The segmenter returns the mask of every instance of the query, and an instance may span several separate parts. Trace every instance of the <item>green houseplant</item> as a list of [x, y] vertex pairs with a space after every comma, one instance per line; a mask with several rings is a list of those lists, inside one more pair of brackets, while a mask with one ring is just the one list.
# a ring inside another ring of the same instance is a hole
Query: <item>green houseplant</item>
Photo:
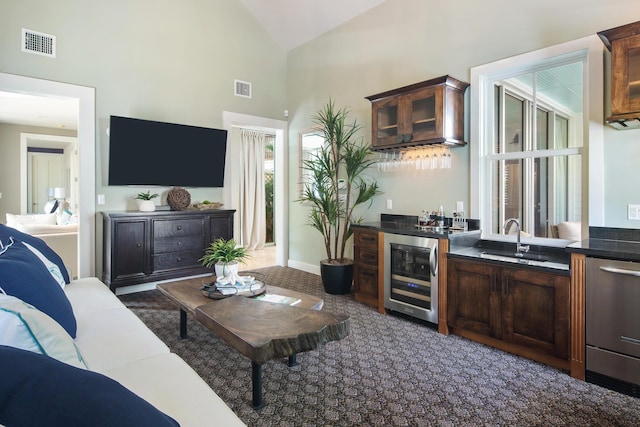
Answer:
[[232, 273], [237, 274], [238, 268], [238, 263], [242, 263], [250, 257], [245, 247], [239, 246], [234, 239], [227, 240], [219, 238], [212, 242], [207, 248], [203, 257], [199, 259], [203, 266], [209, 268], [214, 267], [216, 272], [216, 276], [221, 277], [225, 277]]
[[153, 199], [159, 196], [157, 193], [152, 194], [148, 191], [146, 192], [141, 192], [136, 195], [135, 199], [139, 201], [138, 203], [140, 211], [147, 212], [155, 211], [155, 204], [153, 201]]
[[330, 100], [312, 119], [326, 143], [308, 160], [304, 161], [303, 168], [309, 172], [310, 179], [305, 183], [302, 196], [299, 201], [310, 206], [309, 224], [322, 234], [327, 258], [320, 261], [323, 284], [326, 292], [336, 294], [350, 293], [353, 276], [353, 259], [345, 257], [345, 251], [348, 240], [353, 233], [352, 224], [361, 222], [362, 218], [355, 215], [355, 208], [365, 203], [371, 203], [373, 197], [380, 193], [377, 183], [373, 178], [365, 179], [362, 174], [376, 161], [370, 157], [371, 151], [369, 144], [364, 144], [355, 136], [362, 128], [355, 120], [350, 122], [348, 108], [336, 109], [334, 102]]

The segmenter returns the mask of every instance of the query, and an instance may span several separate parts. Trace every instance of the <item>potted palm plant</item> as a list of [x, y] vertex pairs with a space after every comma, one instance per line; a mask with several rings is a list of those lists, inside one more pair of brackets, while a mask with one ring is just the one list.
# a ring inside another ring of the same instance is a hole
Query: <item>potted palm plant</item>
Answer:
[[325, 292], [333, 294], [344, 294], [350, 292], [353, 279], [353, 259], [345, 257], [345, 251], [348, 240], [353, 233], [352, 224], [361, 222], [362, 218], [356, 216], [355, 209], [360, 205], [371, 202], [373, 197], [380, 193], [376, 180], [363, 178], [363, 173], [376, 161], [371, 158], [370, 145], [362, 143], [360, 138], [356, 138], [356, 134], [361, 130], [361, 126], [355, 121], [348, 123], [349, 109], [336, 109], [333, 100], [328, 103], [312, 118], [325, 142], [317, 153], [303, 163], [303, 168], [309, 172], [309, 180], [305, 182], [302, 196], [299, 201], [310, 206], [309, 224], [322, 234], [327, 258], [320, 261], [321, 275]]
[[250, 257], [245, 247], [237, 245], [236, 241], [232, 239], [226, 240], [222, 238], [218, 238], [212, 242], [205, 252], [204, 256], [199, 259], [203, 266], [210, 268], [213, 266], [217, 277], [226, 277], [230, 275], [237, 275], [238, 269], [238, 264], [242, 263]]
[[139, 210], [143, 212], [150, 212], [155, 211], [156, 207], [153, 199], [159, 196], [157, 193], [151, 194], [149, 190], [146, 192], [142, 192], [138, 193], [135, 199], [138, 200]]

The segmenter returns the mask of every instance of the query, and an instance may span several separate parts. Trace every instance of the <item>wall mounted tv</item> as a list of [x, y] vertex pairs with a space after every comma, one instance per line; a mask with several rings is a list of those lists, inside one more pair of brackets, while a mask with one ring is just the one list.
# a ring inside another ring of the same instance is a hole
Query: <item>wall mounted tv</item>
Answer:
[[144, 185], [198, 187], [223, 187], [227, 136], [227, 131], [223, 130], [123, 117], [111, 116], [109, 131], [109, 172], [108, 179], [109, 185]]

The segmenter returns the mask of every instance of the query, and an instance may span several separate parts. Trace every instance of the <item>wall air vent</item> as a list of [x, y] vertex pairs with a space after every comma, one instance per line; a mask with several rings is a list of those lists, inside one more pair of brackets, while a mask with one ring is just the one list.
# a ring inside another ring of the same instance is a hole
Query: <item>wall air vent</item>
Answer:
[[234, 80], [234, 94], [241, 97], [250, 98], [252, 97], [251, 92], [251, 83], [249, 82], [242, 81], [238, 80]]
[[56, 36], [22, 28], [22, 51], [24, 52], [36, 54], [53, 58], [56, 58]]

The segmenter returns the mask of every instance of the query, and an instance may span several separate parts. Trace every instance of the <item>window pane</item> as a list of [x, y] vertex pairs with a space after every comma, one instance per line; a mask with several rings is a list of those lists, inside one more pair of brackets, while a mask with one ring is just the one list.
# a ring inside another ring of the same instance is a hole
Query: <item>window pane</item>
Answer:
[[524, 106], [524, 102], [509, 94], [505, 94], [504, 113], [505, 121], [504, 128], [505, 142], [504, 152], [518, 152], [523, 150]]
[[537, 133], [536, 140], [536, 150], [544, 150], [549, 148], [548, 140], [549, 138], [549, 113], [539, 108], [537, 112], [536, 133]]
[[555, 134], [554, 147], [552, 148], [559, 149], [568, 148], [569, 135], [568, 126], [568, 119], [563, 117], [557, 116], [555, 118]]
[[503, 221], [508, 218], [521, 218], [522, 206], [522, 160], [507, 160], [503, 161], [491, 161], [492, 205], [492, 233], [501, 233], [501, 229]]

